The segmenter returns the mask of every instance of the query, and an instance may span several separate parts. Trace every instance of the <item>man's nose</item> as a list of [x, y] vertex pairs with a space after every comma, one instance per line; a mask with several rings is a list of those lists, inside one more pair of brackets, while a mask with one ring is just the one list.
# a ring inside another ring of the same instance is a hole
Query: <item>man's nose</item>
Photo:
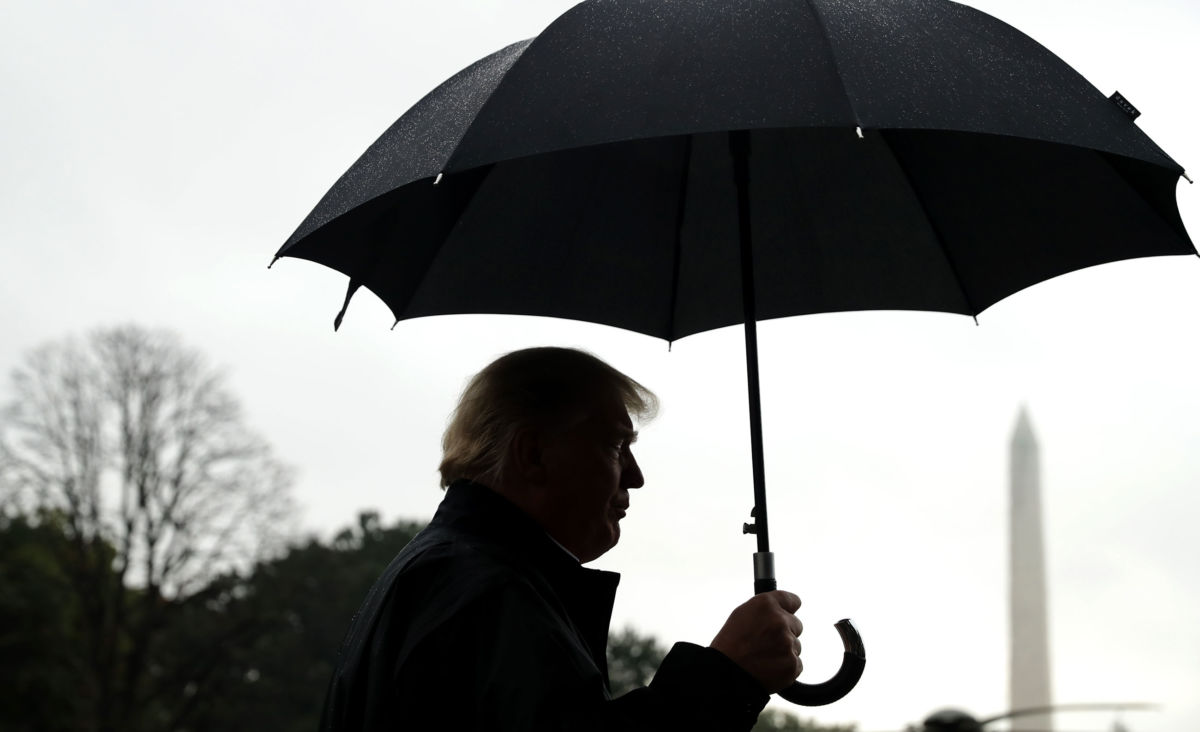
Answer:
[[640, 469], [638, 462], [631, 452], [627, 455], [625, 464], [622, 471], [622, 488], [631, 489], [641, 488], [644, 484], [644, 477]]

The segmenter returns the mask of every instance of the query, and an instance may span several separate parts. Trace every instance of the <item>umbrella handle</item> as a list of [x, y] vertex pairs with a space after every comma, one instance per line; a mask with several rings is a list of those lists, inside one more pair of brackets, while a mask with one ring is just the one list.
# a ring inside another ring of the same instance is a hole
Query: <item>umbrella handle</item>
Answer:
[[[849, 619], [842, 619], [833, 625], [841, 637], [844, 650], [843, 662], [837, 673], [830, 680], [817, 684], [805, 684], [797, 681], [777, 693], [783, 699], [802, 706], [823, 706], [840, 700], [856, 686], [865, 668], [865, 647], [860, 635]], [[773, 553], [769, 551], [758, 551], [753, 556], [755, 595], [777, 590]], [[743, 528], [744, 533], [758, 533], [761, 540], [765, 512], [756, 507], [752, 514], [758, 523], [745, 524]]]
[[849, 619], [842, 619], [834, 625], [841, 637], [844, 649], [843, 662], [837, 673], [827, 681], [817, 684], [807, 684], [796, 681], [786, 688], [777, 692], [780, 697], [795, 704], [805, 706], [822, 706], [838, 701], [851, 691], [857, 684], [861, 677], [865, 667], [865, 650], [861, 637]]

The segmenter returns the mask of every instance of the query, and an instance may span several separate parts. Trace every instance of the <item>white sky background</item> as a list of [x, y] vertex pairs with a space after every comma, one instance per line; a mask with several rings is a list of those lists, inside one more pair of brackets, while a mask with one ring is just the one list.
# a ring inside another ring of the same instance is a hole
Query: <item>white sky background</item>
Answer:
[[[752, 539], [739, 533], [752, 503], [741, 332], [735, 328], [694, 336], [674, 345], [590, 324], [468, 315], [393, 324], [387, 310], [365, 290], [356, 297], [339, 334], [330, 327], [346, 288], [342, 276], [307, 262], [286, 259], [267, 272], [269, 258], [345, 168], [410, 104], [460, 67], [510, 42], [533, 35], [573, 3], [564, 0], [331, 3], [71, 3], [25, 0], [0, 6], [0, 254], [1, 370], [39, 342], [126, 321], [174, 329], [225, 369], [253, 424], [297, 470], [303, 529], [328, 534], [368, 507], [392, 517], [429, 518], [440, 498], [435, 475], [441, 428], [465, 379], [499, 352], [545, 343], [586, 347], [658, 390], [666, 408], [638, 442], [648, 487], [635, 494], [622, 545], [596, 564], [625, 573], [614, 620], [670, 640], [708, 642], [731, 608], [750, 595]], [[999, 303], [978, 319], [915, 313], [857, 313], [792, 318], [759, 326], [772, 535], [781, 584], [805, 598], [807, 679], [831, 675], [842, 655], [830, 622], [849, 614], [863, 630], [870, 661], [861, 686], [841, 704], [799, 713], [872, 731], [898, 729], [943, 706], [959, 706], [982, 716], [1007, 709], [1006, 506], [1008, 441], [1019, 404], [1028, 404], [1042, 449], [1056, 702], [1152, 701], [1164, 710], [1124, 715], [1131, 730], [1200, 729], [1200, 416], [1200, 352], [1195, 335], [1200, 306], [1200, 258], [1124, 262], [1058, 278]], [[1026, 31], [1071, 63], [1107, 94], [1117, 88], [1144, 113], [1138, 124], [1196, 177], [1200, 7], [1190, 0], [1086, 1], [971, 2]], [[1200, 189], [1182, 183], [1178, 191], [1185, 224], [1200, 237]], [[1061, 730], [1104, 729], [1113, 722], [1110, 714], [1061, 717]]]

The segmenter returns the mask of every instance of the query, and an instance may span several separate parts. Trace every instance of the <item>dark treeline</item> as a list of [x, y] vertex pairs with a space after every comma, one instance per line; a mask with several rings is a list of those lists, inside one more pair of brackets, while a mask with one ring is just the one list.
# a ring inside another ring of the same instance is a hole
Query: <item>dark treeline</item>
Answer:
[[[343, 632], [366, 591], [388, 562], [422, 527], [417, 523], [402, 521], [386, 527], [375, 513], [361, 513], [357, 525], [344, 529], [328, 542], [311, 539], [242, 573], [229, 571], [193, 594], [167, 601], [146, 658], [143, 684], [131, 691], [134, 701], [121, 719], [108, 718], [112, 729], [204, 732], [271, 729], [286, 732], [311, 732], [316, 729], [326, 686]], [[70, 541], [57, 516], [45, 513], [34, 517], [8, 515], [0, 520], [0, 685], [7, 690], [0, 705], [0, 729], [22, 732], [102, 730], [101, 680], [94, 678], [86, 654], [89, 628], [83, 604], [71, 584]], [[609, 654], [614, 695], [648, 682], [666, 650], [658, 640], [627, 628], [612, 634]], [[816, 732], [822, 728], [788, 714], [767, 710], [756, 730]], [[140, 599], [139, 589], [128, 588], [123, 602], [135, 607]]]
[[[341, 638], [370, 585], [422, 525], [405, 520], [385, 527], [376, 513], [367, 512], [331, 539], [286, 543], [281, 537], [289, 514], [290, 470], [275, 459], [269, 444], [244, 426], [239, 404], [216, 371], [171, 333], [130, 326], [97, 331], [84, 339], [68, 338], [36, 348], [12, 374], [10, 391], [0, 411], [0, 731], [11, 732], [236, 732], [240, 730], [315, 731]], [[666, 651], [657, 640], [626, 628], [610, 638], [610, 670], [614, 695], [648, 683]], [[760, 718], [759, 730], [812, 732], [817, 726], [771, 710]]]
[[[139, 685], [124, 691], [133, 703], [125, 705], [102, 696], [107, 685], [86, 653], [95, 643], [87, 611], [72, 581], [72, 543], [54, 513], [35, 517], [7, 516], [0, 521], [0, 684], [6, 689], [0, 709], [0, 730], [92, 730], [315, 730], [340, 638], [366, 590], [388, 561], [421, 527], [408, 521], [384, 528], [374, 513], [362, 514], [358, 526], [344, 530], [328, 543], [313, 539], [291, 547], [279, 557], [258, 563], [251, 571], [224, 573], [190, 595], [163, 601], [140, 674], [124, 668], [118, 672], [141, 679]], [[122, 601], [131, 608], [138, 605], [144, 592], [130, 586]], [[116, 646], [129, 646], [131, 637], [113, 638]], [[117, 707], [126, 710], [118, 717], [110, 712]]]

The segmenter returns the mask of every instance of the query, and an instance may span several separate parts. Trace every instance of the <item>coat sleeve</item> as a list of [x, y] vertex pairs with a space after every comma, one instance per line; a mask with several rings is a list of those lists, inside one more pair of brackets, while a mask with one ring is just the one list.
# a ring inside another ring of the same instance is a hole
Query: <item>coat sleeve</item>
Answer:
[[435, 728], [473, 730], [521, 730], [537, 732], [595, 732], [677, 729], [731, 732], [750, 730], [769, 697], [752, 678], [718, 651], [685, 643], [674, 645], [648, 686], [610, 700], [600, 671], [572, 632], [530, 585], [519, 582], [504, 583], [487, 591], [428, 635], [397, 669], [394, 677], [399, 729]]

